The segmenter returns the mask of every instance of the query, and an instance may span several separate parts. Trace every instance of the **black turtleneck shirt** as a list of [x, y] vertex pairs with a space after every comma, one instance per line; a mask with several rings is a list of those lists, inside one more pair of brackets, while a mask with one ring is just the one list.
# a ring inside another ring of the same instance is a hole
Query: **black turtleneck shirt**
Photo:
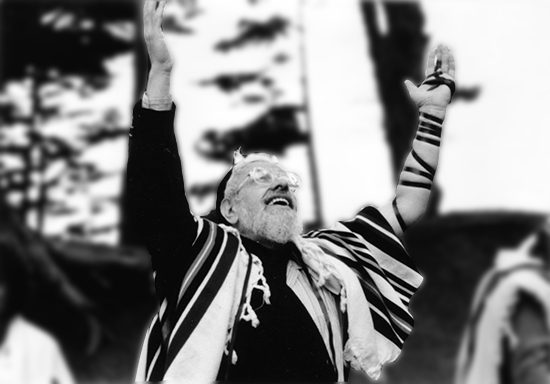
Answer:
[[270, 249], [247, 239], [242, 240], [247, 251], [255, 255], [262, 261], [265, 276], [271, 292], [270, 305], [264, 303], [262, 292], [254, 290], [251, 303], [261, 324], [255, 329], [250, 322], [241, 321], [238, 325], [235, 347], [238, 358], [236, 365], [227, 366], [227, 357], [222, 363], [218, 377], [219, 381], [226, 378], [232, 381], [244, 381], [257, 382], [262, 380], [277, 381], [315, 381], [332, 382], [337, 381], [337, 373], [331, 361], [322, 337], [315, 323], [302, 303], [286, 282], [287, 266], [290, 258], [299, 262], [299, 250], [291, 243], [277, 249]]

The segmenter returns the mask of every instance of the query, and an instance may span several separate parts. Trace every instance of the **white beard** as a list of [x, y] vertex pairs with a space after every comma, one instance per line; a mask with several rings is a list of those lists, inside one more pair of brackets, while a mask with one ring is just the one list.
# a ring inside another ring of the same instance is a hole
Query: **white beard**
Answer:
[[301, 235], [303, 228], [301, 221], [295, 211], [287, 210], [274, 212], [268, 208], [268, 210], [254, 214], [248, 210], [243, 210], [241, 217], [239, 228], [242, 234], [254, 240], [261, 242], [265, 242], [275, 244], [284, 244], [289, 242], [297, 236]]

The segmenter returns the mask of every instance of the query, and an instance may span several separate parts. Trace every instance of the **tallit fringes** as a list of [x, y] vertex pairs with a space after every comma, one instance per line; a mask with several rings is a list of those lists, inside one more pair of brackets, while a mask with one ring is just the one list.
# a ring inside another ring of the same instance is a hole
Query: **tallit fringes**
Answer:
[[340, 309], [342, 313], [345, 313], [347, 309], [347, 293], [344, 285], [342, 283], [342, 287], [340, 291]]
[[241, 316], [241, 320], [248, 321], [251, 323], [252, 327], [257, 328], [260, 323], [256, 313], [255, 312], [252, 308], [249, 302], [246, 302], [244, 306], [243, 312]]
[[333, 277], [337, 279], [342, 284], [342, 280], [328, 258], [327, 258], [322, 250], [316, 245], [310, 242], [305, 241], [303, 238], [299, 237], [293, 240], [295, 244], [301, 253], [306, 265], [314, 265], [314, 269], [317, 274], [315, 281], [317, 288], [325, 286], [328, 280]]
[[356, 370], [361, 371], [368, 375], [372, 380], [377, 380], [381, 377], [382, 365], [378, 358], [375, 354], [369, 353], [369, 351], [360, 347], [361, 343], [357, 343], [352, 340], [347, 340], [344, 351], [344, 360], [350, 363], [351, 367]]
[[241, 240], [240, 236], [240, 232], [234, 227], [230, 226], [220, 223], [219, 226], [226, 231], [236, 236], [239, 240], [239, 241]]
[[256, 289], [262, 291], [264, 303], [270, 304], [270, 299], [271, 291], [264, 274], [263, 266], [260, 259], [255, 255], [251, 254], [252, 258], [253, 277], [251, 278], [249, 287], [248, 287], [242, 314], [240, 319], [246, 321], [250, 321], [252, 326], [255, 328], [261, 323], [258, 318], [250, 303], [253, 290]]
[[[233, 350], [232, 353], [231, 360], [231, 364], [235, 366], [238, 361], [238, 356], [235, 350]], [[224, 354], [226, 357], [229, 353], [228, 347], [230, 340], [229, 342], [227, 342], [224, 350]], [[230, 333], [229, 335], [231, 335]]]

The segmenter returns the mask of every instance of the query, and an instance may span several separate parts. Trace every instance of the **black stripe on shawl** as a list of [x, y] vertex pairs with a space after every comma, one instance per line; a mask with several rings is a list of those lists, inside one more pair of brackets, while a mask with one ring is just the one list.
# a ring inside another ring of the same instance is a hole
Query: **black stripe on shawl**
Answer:
[[358, 219], [346, 222], [342, 222], [349, 230], [363, 237], [366, 241], [374, 246], [390, 257], [405, 265], [412, 270], [417, 271], [417, 269], [413, 261], [403, 247], [401, 243], [397, 242], [392, 238], [375, 228], [366, 223], [362, 222]]
[[[323, 250], [328, 254], [346, 263], [351, 268], [361, 277], [371, 279], [366, 270], [375, 273], [388, 282], [391, 287], [410, 300], [416, 289], [412, 286], [379, 265], [375, 258], [371, 254], [354, 249], [349, 249], [345, 242], [341, 246], [340, 241], [336, 236], [328, 236], [325, 234], [319, 233], [317, 237], [330, 242], [338, 247], [347, 249], [351, 253], [357, 255], [357, 259], [335, 253], [329, 249], [323, 247]], [[389, 302], [396, 309], [390, 309], [395, 311], [398, 316], [407, 322], [411, 322], [412, 327], [412, 318], [409, 314], [389, 300], [384, 300]], [[406, 291], [408, 287], [413, 293]], [[401, 284], [405, 289], [400, 286]]]
[[370, 276], [365, 272], [361, 273], [357, 266], [358, 263], [348, 258], [337, 258], [343, 262], [355, 272], [359, 276], [359, 280], [364, 294], [369, 304], [377, 308], [388, 320], [384, 319], [374, 311], [370, 310], [372, 316], [376, 315], [384, 321], [385, 327], [380, 328], [376, 327], [374, 328], [400, 348], [402, 348], [403, 344], [402, 340], [408, 336], [399, 326], [396, 322], [394, 327], [394, 322], [390, 313], [391, 308], [397, 308], [398, 311], [402, 313], [407, 313], [400, 308], [393, 305], [387, 305], [389, 301], [384, 299], [383, 297], [376, 287], [376, 285]]
[[410, 299], [414, 293], [417, 289], [404, 280], [385, 269], [383, 270], [390, 281], [390, 282], [396, 289], [410, 300]]
[[[239, 241], [234, 235], [226, 233], [222, 228], [218, 227], [216, 235], [216, 242], [222, 243], [223, 238], [227, 236], [227, 242], [225, 248], [214, 247], [222, 253], [221, 257], [206, 285], [200, 294], [200, 298], [196, 300], [181, 324], [169, 347], [166, 364], [166, 371], [200, 321], [219, 291], [238, 253]], [[199, 274], [194, 278], [196, 279], [203, 274]], [[215, 256], [218, 252], [211, 252]]]
[[[165, 373], [165, 364], [168, 339], [172, 330], [171, 327], [175, 325], [173, 313], [174, 314], [179, 293], [179, 289], [172, 289], [165, 293], [165, 289], [162, 272], [157, 272], [155, 283], [158, 299], [161, 304], [166, 298], [167, 302], [164, 314], [164, 322], [160, 318], [160, 307], [157, 312], [157, 316], [156, 320], [153, 324], [148, 339], [145, 375], [147, 380], [156, 381], [161, 381]], [[204, 246], [207, 240], [211, 228], [207, 221], [204, 221], [204, 225], [201, 231], [198, 235], [191, 248], [190, 255], [197, 255]], [[161, 350], [159, 356], [149, 378], [147, 376], [154, 356], [159, 347]], [[184, 278], [183, 276], [174, 287], [179, 288]], [[166, 328], [167, 338], [163, 337], [162, 332], [162, 327]]]
[[[387, 320], [393, 331], [400, 339], [401, 347], [403, 342], [409, 336], [409, 331], [400, 324], [399, 320], [407, 325], [412, 329], [414, 322], [412, 316], [410, 315], [404, 310], [391, 301], [387, 299], [373, 286], [374, 282], [373, 281], [369, 282], [363, 280], [361, 283], [365, 294], [370, 303], [371, 303], [386, 316]], [[376, 297], [376, 302], [370, 302]], [[367, 290], [372, 294], [368, 296]]]
[[[178, 319], [179, 317], [189, 303], [210, 270], [222, 246], [224, 238], [224, 233], [222, 229], [209, 222], [207, 223], [214, 230], [213, 237], [213, 243], [209, 252], [201, 267], [195, 274], [190, 283], [187, 287], [178, 303], [175, 312], [171, 315]], [[205, 241], [203, 247], [207, 245]], [[175, 325], [177, 320], [172, 323]], [[179, 298], [176, 295], [176, 300]], [[200, 251], [195, 254], [198, 255]], [[178, 294], [179, 296], [179, 289]]]
[[[163, 344], [159, 321], [157, 317], [151, 328], [148, 340], [146, 361], [145, 378], [146, 380], [157, 381], [162, 379], [164, 373], [163, 371], [164, 365], [162, 361], [163, 357], [162, 344]], [[154, 366], [150, 377], [147, 377], [154, 356], [159, 348], [161, 348], [160, 354]]]

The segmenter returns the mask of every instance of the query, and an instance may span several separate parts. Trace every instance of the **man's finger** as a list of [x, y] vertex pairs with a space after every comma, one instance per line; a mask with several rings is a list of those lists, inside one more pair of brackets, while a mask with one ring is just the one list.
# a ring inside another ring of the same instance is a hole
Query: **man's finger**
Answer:
[[436, 49], [431, 49], [428, 56], [426, 69], [425, 76], [426, 77], [434, 72], [435, 64], [436, 53]]
[[155, 9], [157, 1], [155, 0], [145, 0], [144, 3], [144, 10], [143, 8], [144, 13], [144, 17], [145, 19], [149, 18], [149, 19], [153, 16]]
[[449, 51], [449, 60], [448, 58], [449, 68], [448, 73], [454, 80], [455, 78], [455, 61], [454, 56], [450, 50]]
[[448, 47], [444, 46], [442, 46], [440, 51], [441, 53], [441, 69], [443, 72], [444, 73], [448, 73], [449, 69], [449, 51]]
[[153, 22], [155, 9], [156, 5], [156, 0], [145, 0], [143, 10], [143, 23], [145, 31], [150, 31]]
[[155, 14], [158, 19], [158, 20], [162, 21], [162, 18], [165, 6], [166, 6], [167, 0], [159, 0], [158, 3], [158, 5], [156, 9]]

